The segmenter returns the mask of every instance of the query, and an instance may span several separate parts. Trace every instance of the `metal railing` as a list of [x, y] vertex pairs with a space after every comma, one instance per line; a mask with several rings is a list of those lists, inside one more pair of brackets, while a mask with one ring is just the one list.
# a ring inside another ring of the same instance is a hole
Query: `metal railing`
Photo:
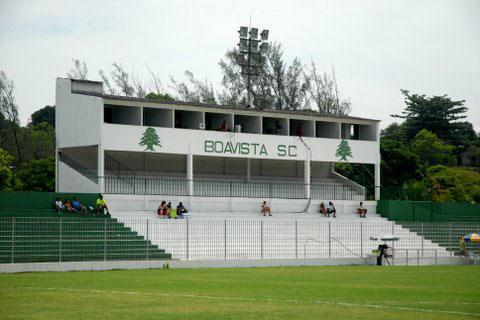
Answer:
[[[378, 248], [378, 243], [370, 240], [370, 236], [388, 233], [398, 235], [399, 241], [390, 243], [394, 254], [394, 264], [432, 264], [440, 259], [450, 258], [460, 255], [460, 236], [478, 231], [479, 224], [433, 224], [413, 223], [406, 229], [392, 222], [378, 221], [349, 221], [318, 219], [301, 219], [297, 220], [271, 219], [242, 220], [238, 219], [216, 220], [202, 220], [136, 219], [126, 219], [119, 221], [111, 219], [53, 218], [0, 218], [0, 263], [85, 261], [100, 260], [156, 260], [173, 258], [183, 260], [303, 259], [324, 258], [328, 259], [351, 258], [366, 258]], [[475, 254], [479, 254], [479, 246], [467, 244], [467, 250]]]
[[[235, 197], [258, 198], [271, 198], [304, 199], [306, 198], [304, 183], [266, 182], [253, 181], [251, 182], [237, 181], [197, 179], [193, 181], [193, 195], [207, 197]], [[105, 176], [105, 193], [114, 194], [138, 194], [161, 195], [172, 195], [183, 196], [188, 195], [188, 181], [181, 178], [160, 177], [162, 178], [120, 177]], [[364, 189], [360, 190], [355, 190], [351, 186], [339, 184], [314, 184], [311, 184], [311, 195], [312, 199], [326, 200], [364, 200], [365, 194]]]

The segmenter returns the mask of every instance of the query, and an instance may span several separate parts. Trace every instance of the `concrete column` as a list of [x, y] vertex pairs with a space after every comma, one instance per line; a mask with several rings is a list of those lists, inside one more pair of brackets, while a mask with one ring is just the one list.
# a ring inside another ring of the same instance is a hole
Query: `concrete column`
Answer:
[[[58, 152], [59, 152], [58, 148], [56, 148], [55, 153], [55, 192], [59, 192], [59, 156]], [[55, 144], [58, 145], [58, 142]]]
[[187, 155], [187, 163], [186, 161], [187, 166], [186, 170], [188, 186], [188, 194], [189, 196], [193, 196], [193, 186], [194, 188], [193, 181], [193, 155], [190, 151]]
[[374, 166], [374, 167], [375, 175], [374, 173], [375, 179], [375, 200], [380, 200], [380, 163], [376, 163]]
[[251, 162], [250, 158], [247, 158], [246, 161], [247, 161], [246, 168], [246, 181], [249, 182], [251, 181]]
[[304, 178], [305, 190], [305, 194], [307, 199], [310, 199], [311, 195], [311, 165], [310, 152], [311, 151], [307, 150], [306, 153], [304, 169]]
[[102, 144], [98, 144], [98, 148], [97, 155], [98, 159], [97, 166], [98, 184], [100, 194], [105, 192], [104, 183], [104, 151], [103, 146]]

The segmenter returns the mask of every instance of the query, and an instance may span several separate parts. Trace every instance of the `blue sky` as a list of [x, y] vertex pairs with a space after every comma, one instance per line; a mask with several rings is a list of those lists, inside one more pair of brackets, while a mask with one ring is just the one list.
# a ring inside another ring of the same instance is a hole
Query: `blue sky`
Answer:
[[55, 103], [55, 77], [64, 76], [72, 66], [72, 58], [82, 59], [88, 65], [90, 78], [98, 80], [98, 68], [109, 71], [111, 63], [119, 62], [140, 78], [148, 78], [145, 63], [159, 73], [167, 92], [170, 75], [181, 79], [185, 70], [191, 70], [199, 79], [207, 78], [217, 88], [221, 77], [218, 62], [227, 50], [237, 43], [237, 32], [239, 25], [247, 25], [251, 14], [253, 26], [270, 29], [270, 40], [282, 43], [287, 61], [299, 56], [303, 63], [309, 63], [313, 59], [321, 68], [330, 69], [334, 63], [342, 95], [350, 98], [352, 105], [352, 115], [376, 118], [383, 121], [383, 127], [395, 120], [388, 115], [400, 112], [403, 106], [400, 88], [429, 95], [447, 94], [456, 99], [465, 99], [469, 109], [469, 120], [480, 131], [480, 1], [473, 0], [389, 1], [182, 1], [73, 1], [50, 1], [0, 0], [0, 66], [16, 84], [16, 95], [22, 123], [26, 123], [31, 113], [45, 105]]

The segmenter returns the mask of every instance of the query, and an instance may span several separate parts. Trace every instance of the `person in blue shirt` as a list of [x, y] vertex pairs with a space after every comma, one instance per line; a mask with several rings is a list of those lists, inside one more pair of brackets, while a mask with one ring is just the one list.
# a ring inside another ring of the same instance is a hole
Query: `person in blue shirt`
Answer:
[[72, 202], [72, 206], [74, 210], [80, 213], [85, 214], [87, 213], [87, 210], [85, 206], [81, 204], [78, 198], [79, 197], [74, 197], [74, 200]]

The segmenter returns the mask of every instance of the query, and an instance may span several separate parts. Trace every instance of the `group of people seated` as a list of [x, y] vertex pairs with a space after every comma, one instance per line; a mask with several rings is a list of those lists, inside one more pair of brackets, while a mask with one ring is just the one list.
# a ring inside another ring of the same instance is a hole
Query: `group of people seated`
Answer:
[[336, 209], [333, 203], [330, 201], [327, 206], [322, 202], [320, 203], [319, 212], [325, 216], [326, 217], [330, 217], [331, 214], [334, 216], [332, 217], [336, 217]]
[[[325, 216], [331, 217], [330, 216], [330, 214], [333, 214], [333, 217], [336, 217], [336, 209], [333, 203], [330, 201], [327, 206], [322, 202], [320, 203], [319, 212]], [[362, 203], [361, 201], [357, 209], [357, 212], [361, 218], [366, 218], [367, 210], [363, 205], [363, 201]]]
[[189, 212], [188, 211], [185, 207], [182, 202], [179, 202], [179, 203], [176, 208], [172, 208], [172, 206], [171, 202], [162, 201], [160, 205], [157, 210], [157, 214], [160, 218], [169, 219], [179, 219], [177, 218], [183, 219], [185, 214]]
[[91, 206], [88, 207], [81, 203], [78, 197], [76, 196], [73, 197], [73, 201], [67, 198], [63, 201], [60, 197], [57, 197], [55, 203], [55, 208], [58, 214], [63, 211], [72, 214], [77, 213], [85, 215], [87, 214], [89, 210], [95, 214], [105, 214], [110, 215], [106, 202], [103, 198], [103, 194], [99, 194], [95, 204], [95, 208]]

